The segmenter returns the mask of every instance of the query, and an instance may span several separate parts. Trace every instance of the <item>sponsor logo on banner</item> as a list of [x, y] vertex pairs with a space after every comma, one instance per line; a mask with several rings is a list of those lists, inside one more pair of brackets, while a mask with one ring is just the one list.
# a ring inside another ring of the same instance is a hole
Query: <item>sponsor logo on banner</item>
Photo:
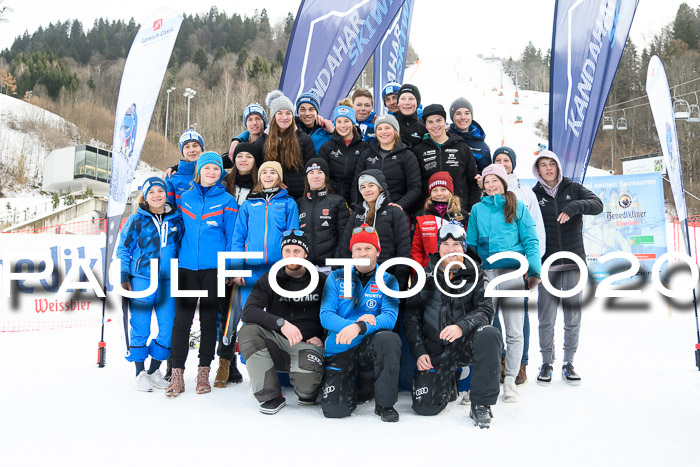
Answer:
[[159, 30], [162, 26], [163, 21], [161, 17], [160, 19], [155, 20], [153, 23], [153, 31], [155, 31]]

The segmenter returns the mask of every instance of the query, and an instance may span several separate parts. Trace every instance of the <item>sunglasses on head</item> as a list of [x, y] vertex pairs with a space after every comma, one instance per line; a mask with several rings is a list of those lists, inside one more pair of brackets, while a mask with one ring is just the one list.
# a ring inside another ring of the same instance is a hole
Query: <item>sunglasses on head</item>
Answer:
[[287, 237], [292, 235], [292, 234], [296, 236], [300, 236], [304, 235], [304, 232], [302, 230], [294, 229], [292, 230], [287, 230], [283, 232], [283, 237]]
[[369, 227], [357, 227], [352, 230], [352, 234], [357, 234], [363, 231], [367, 232], [368, 233], [376, 233], [376, 229], [373, 227], [367, 226]]

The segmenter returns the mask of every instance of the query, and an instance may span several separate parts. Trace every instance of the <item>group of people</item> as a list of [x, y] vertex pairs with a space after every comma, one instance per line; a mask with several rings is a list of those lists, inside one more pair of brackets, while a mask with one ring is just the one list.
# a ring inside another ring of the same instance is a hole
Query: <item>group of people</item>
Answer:
[[[396, 422], [400, 372], [409, 365], [414, 412], [434, 416], [458, 397], [459, 371], [470, 365], [471, 386], [461, 403], [471, 403], [470, 417], [482, 428], [488, 427], [503, 383], [503, 401], [518, 402], [518, 385], [527, 382], [529, 330], [527, 291], [539, 285], [538, 318], [542, 363], [536, 381], [546, 385], [552, 380], [554, 326], [559, 300], [540, 284], [541, 263], [556, 252], [569, 251], [583, 258], [582, 216], [601, 213], [603, 203], [585, 187], [562, 176], [561, 164], [553, 151], [540, 151], [531, 170], [538, 181], [533, 191], [521, 184], [513, 172], [517, 161], [514, 149], [504, 146], [491, 153], [468, 99], [457, 98], [446, 112], [441, 104], [421, 105], [421, 94], [415, 85], [390, 83], [381, 92], [389, 114], [374, 115], [372, 93], [360, 88], [336, 107], [330, 120], [319, 115], [320, 102], [314, 93], [302, 93], [294, 103], [280, 91], [270, 92], [265, 100], [269, 113], [259, 103], [248, 104], [242, 117], [246, 130], [233, 138], [228, 153], [206, 152], [203, 136], [187, 129], [178, 140], [183, 159], [162, 178], [152, 177], [144, 182], [137, 208], [123, 228], [117, 254], [121, 261], [122, 288], [141, 292], [149, 287], [150, 259], [159, 259], [158, 288], [145, 299], [130, 299], [130, 350], [127, 359], [136, 365], [136, 388], [146, 392], [158, 387], [174, 398], [185, 391], [184, 372], [192, 323], [198, 307], [201, 333], [195, 392], [209, 393], [211, 361], [220, 357], [213, 385], [220, 388], [243, 379], [237, 367], [236, 340], [262, 413], [274, 414], [286, 405], [278, 374], [287, 373], [301, 405], [320, 404], [326, 418], [348, 417], [357, 405], [375, 399], [375, 412], [383, 421]], [[563, 299], [565, 329], [563, 379], [572, 385], [581, 381], [573, 366], [580, 326], [581, 295]], [[413, 259], [429, 278], [419, 292], [404, 300], [383, 292], [384, 287], [399, 292], [416, 285], [416, 275], [407, 264], [392, 265], [378, 278], [378, 267], [387, 260], [400, 257]], [[548, 271], [550, 283], [563, 290], [578, 283], [579, 267], [569, 259], [557, 259]], [[252, 252], [246, 259], [227, 259], [227, 268], [245, 271], [242, 277], [226, 278], [226, 295], [217, 296], [218, 252]], [[191, 293], [175, 298], [170, 295], [170, 260], [179, 259], [178, 288]], [[519, 262], [509, 257], [491, 262], [489, 258], [509, 251], [526, 257], [527, 273], [518, 276]], [[490, 280], [497, 290], [522, 292], [488, 299], [484, 292]], [[341, 258], [363, 260], [347, 269], [326, 260]], [[151, 314], [155, 310], [159, 334], [149, 342]], [[159, 370], [164, 360], [170, 362], [165, 375]], [[272, 268], [281, 259], [291, 259], [285, 266]]]

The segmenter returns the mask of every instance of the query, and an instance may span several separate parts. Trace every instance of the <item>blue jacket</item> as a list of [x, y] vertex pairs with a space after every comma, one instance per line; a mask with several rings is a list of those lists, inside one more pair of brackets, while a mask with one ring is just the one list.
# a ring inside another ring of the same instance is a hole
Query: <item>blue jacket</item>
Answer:
[[177, 172], [171, 175], [171, 177], [165, 180], [167, 188], [167, 202], [175, 207], [179, 206], [181, 195], [190, 189], [191, 183], [194, 179], [196, 162], [189, 162], [184, 160], [180, 160], [178, 165]]
[[180, 244], [184, 234], [184, 228], [182, 216], [172, 205], [166, 204], [166, 211], [160, 224], [154, 215], [147, 210], [145, 204], [141, 204], [136, 212], [129, 217], [121, 232], [119, 245], [117, 251], [117, 256], [121, 261], [121, 282], [128, 282], [132, 276], [150, 279], [150, 259], [159, 259], [159, 280], [170, 280], [170, 260], [178, 257]]
[[[343, 280], [344, 274], [343, 269], [338, 269], [330, 273], [325, 283], [320, 313], [321, 325], [330, 331], [325, 344], [325, 355], [332, 355], [343, 352], [360, 344], [365, 336], [380, 330], [393, 330], [397, 320], [399, 300], [384, 294], [379, 290], [376, 281], [376, 272], [364, 287], [353, 266], [352, 271], [352, 298], [344, 298]], [[365, 314], [373, 314], [376, 318], [376, 325], [367, 324], [367, 331], [363, 334], [359, 335], [348, 345], [336, 344], [336, 335], [345, 327], [356, 322], [358, 318]], [[395, 291], [399, 290], [397, 280], [390, 273], [384, 273], [383, 279], [387, 287]]]
[[238, 135], [234, 137], [233, 137], [231, 141], [248, 142], [250, 138], [250, 132], [247, 130], [245, 130]]
[[518, 268], [520, 263], [512, 259], [503, 259], [492, 264], [488, 262], [489, 257], [497, 253], [509, 251], [524, 255], [529, 263], [528, 276], [540, 277], [541, 263], [538, 240], [535, 222], [524, 203], [517, 201], [516, 218], [510, 223], [506, 223], [504, 209], [506, 201], [504, 196], [499, 195], [484, 196], [481, 201], [473, 206], [469, 218], [467, 230], [467, 244], [476, 249], [483, 262], [483, 269]]
[[[244, 263], [250, 266], [266, 264], [271, 265], [282, 258], [281, 253], [282, 233], [287, 230], [299, 229], [298, 208], [296, 202], [288, 194], [286, 189], [282, 189], [268, 199], [262, 193], [251, 193], [241, 207], [233, 234], [232, 245], [232, 251], [241, 252], [263, 252], [263, 259], [246, 259]], [[243, 268], [244, 260], [232, 260], [232, 267], [239, 269]]]
[[301, 129], [305, 133], [310, 137], [314, 146], [316, 154], [318, 154], [319, 149], [327, 142], [331, 140], [331, 133], [316, 123], [313, 128], [309, 128], [304, 125], [298, 117], [296, 117], [297, 128]]
[[372, 141], [376, 141], [375, 129], [374, 124], [375, 113], [373, 110], [365, 121], [358, 121], [358, 125], [360, 129], [363, 136], [363, 140], [368, 142]]
[[216, 269], [218, 265], [218, 251], [224, 252], [231, 251], [231, 242], [239, 207], [234, 197], [230, 195], [219, 181], [204, 194], [201, 185], [197, 183], [192, 183], [192, 189], [187, 191], [181, 196], [179, 205], [185, 225], [185, 231], [180, 252], [180, 267], [191, 270]]
[[464, 141], [470, 148], [476, 161], [478, 173], [481, 174], [483, 169], [492, 163], [492, 159], [489, 146], [485, 142], [485, 133], [481, 126], [475, 121], [473, 121], [467, 132], [463, 132], [457, 129], [452, 122], [450, 126], [449, 132], [462, 138]]

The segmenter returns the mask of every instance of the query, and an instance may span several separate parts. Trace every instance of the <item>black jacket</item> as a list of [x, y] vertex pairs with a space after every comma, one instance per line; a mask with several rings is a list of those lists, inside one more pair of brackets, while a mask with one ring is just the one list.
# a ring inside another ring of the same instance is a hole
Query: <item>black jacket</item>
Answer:
[[[595, 194], [582, 185], [564, 177], [558, 188], [556, 198], [552, 198], [546, 192], [539, 181], [533, 189], [540, 207], [546, 232], [546, 250], [542, 260], [559, 251], [569, 251], [575, 253], [585, 261], [585, 254], [583, 240], [583, 215], [597, 215], [603, 211], [603, 203]], [[561, 212], [565, 212], [570, 218], [566, 223], [562, 224], [556, 221]], [[570, 260], [561, 259], [556, 261], [553, 265], [572, 264]]]
[[348, 204], [352, 203], [353, 182], [355, 179], [355, 172], [358, 159], [361, 153], [369, 147], [368, 143], [363, 141], [361, 133], [354, 129], [352, 140], [347, 147], [342, 137], [335, 132], [332, 135], [331, 140], [323, 144], [318, 153], [318, 157], [322, 158], [328, 163], [330, 175], [330, 184], [336, 194], [340, 195], [346, 200]]
[[[295, 325], [300, 331], [305, 341], [313, 337], [323, 340], [325, 335], [319, 316], [323, 290], [327, 276], [319, 273], [319, 283], [313, 292], [300, 299], [293, 299], [281, 296], [273, 291], [269, 283], [269, 272], [266, 272], [259, 278], [247, 299], [242, 314], [242, 320], [246, 323], [257, 324], [269, 330], [279, 332], [281, 328], [277, 324], [277, 320], [281, 318]], [[311, 276], [308, 271], [300, 278], [292, 278], [286, 274], [285, 268], [281, 268], [276, 275], [278, 285], [288, 291], [300, 291], [309, 285]]]
[[[377, 261], [379, 265], [390, 258], [403, 257], [410, 258], [411, 239], [409, 222], [407, 216], [401, 209], [389, 204], [388, 200], [389, 196], [387, 184], [384, 176], [379, 170], [372, 169], [362, 172], [375, 177], [380, 182], [383, 192], [377, 202], [378, 207], [376, 210], [373, 225], [378, 233], [381, 251]], [[353, 229], [362, 225], [365, 221], [366, 206], [364, 202], [353, 205], [353, 213], [348, 222], [338, 251], [339, 257], [352, 258], [349, 246]], [[405, 290], [408, 279], [409, 267], [403, 266], [388, 268], [388, 272], [395, 276], [401, 290]]]
[[429, 178], [437, 172], [446, 171], [451, 175], [454, 185], [454, 193], [462, 199], [466, 210], [471, 212], [471, 207], [480, 201], [481, 192], [474, 178], [478, 173], [475, 159], [469, 146], [458, 136], [450, 135], [447, 141], [439, 147], [431, 137], [427, 134], [421, 143], [413, 147], [413, 151], [417, 157], [421, 172], [422, 184], [422, 199], [429, 197], [428, 186]]
[[[299, 168], [283, 168], [283, 182], [286, 186], [289, 194], [294, 200], [302, 196], [304, 192], [305, 166], [308, 161], [316, 156], [315, 148], [311, 139], [305, 132], [298, 128], [296, 128], [296, 135], [300, 145], [303, 159]], [[257, 139], [255, 143], [260, 147], [262, 157], [264, 158], [265, 148], [269, 135], [266, 135], [266, 137]], [[258, 168], [263, 163], [264, 159], [258, 162]], [[280, 162], [278, 158], [277, 162]]]
[[383, 158], [380, 154], [380, 147], [378, 141], [373, 141], [359, 156], [355, 173], [355, 181], [353, 191], [353, 204], [362, 201], [357, 182], [360, 173], [369, 169], [377, 169], [383, 174], [386, 180], [390, 202], [398, 204], [407, 212], [412, 212], [421, 198], [421, 186], [420, 171], [415, 154], [400, 141], [394, 150]]
[[307, 191], [304, 196], [296, 200], [299, 210], [299, 224], [308, 239], [310, 251], [307, 260], [318, 266], [325, 266], [325, 259], [336, 257], [338, 246], [343, 235], [349, 216], [349, 208], [344, 198], [335, 194], [329, 194], [326, 190], [321, 191]]
[[[478, 326], [490, 324], [494, 315], [491, 298], [484, 297], [485, 288], [489, 282], [481, 268], [476, 276], [472, 264], [465, 260], [466, 269], [460, 269], [452, 276], [452, 283], [457, 284], [465, 279], [464, 287], [451, 288], [446, 284], [442, 270], [433, 278], [433, 271], [440, 258], [436, 253], [430, 256], [430, 264], [425, 270], [427, 278], [425, 285], [420, 292], [407, 300], [404, 329], [411, 352], [417, 358], [424, 354], [433, 355], [439, 354], [450, 342], [439, 338], [440, 332], [447, 326], [457, 324], [462, 330], [467, 340]], [[476, 283], [474, 290], [462, 298], [454, 298], [444, 294], [435, 284], [436, 279], [442, 288], [452, 294], [464, 293]], [[469, 247], [466, 254], [480, 266], [481, 260], [473, 247]]]
[[427, 130], [422, 120], [418, 119], [417, 112], [409, 116], [405, 116], [400, 111], [393, 115], [395, 116], [399, 124], [401, 140], [410, 148], [411, 148], [420, 143], [427, 132]]

